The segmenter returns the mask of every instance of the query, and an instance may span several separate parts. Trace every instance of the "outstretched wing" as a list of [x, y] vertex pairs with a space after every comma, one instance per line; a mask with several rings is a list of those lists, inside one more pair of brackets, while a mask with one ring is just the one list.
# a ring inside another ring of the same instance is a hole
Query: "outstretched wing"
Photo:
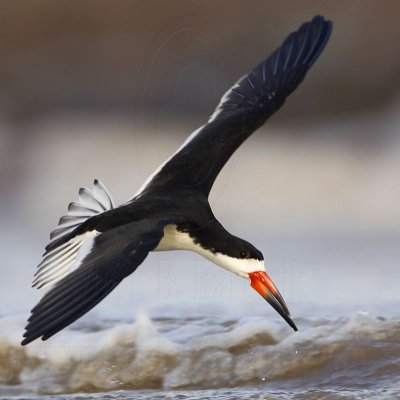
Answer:
[[83, 259], [79, 267], [61, 280], [48, 292], [32, 310], [24, 335], [24, 339], [21, 344], [25, 345], [40, 337], [45, 340], [73, 322], [86, 313], [96, 305], [116, 287], [123, 279], [134, 271], [143, 261], [151, 250], [155, 248], [163, 236], [163, 224], [158, 221], [147, 220], [124, 225], [109, 230], [96, 236], [89, 252]]
[[317, 15], [312, 21], [304, 23], [296, 32], [291, 33], [279, 48], [274, 51], [271, 55], [238, 81], [222, 98], [218, 106], [206, 125], [194, 132], [176, 153], [151, 176], [136, 196], [152, 191], [166, 190], [170, 191], [179, 188], [190, 188], [198, 191], [208, 196], [214, 181], [224, 165], [236, 149], [259, 127], [282, 106], [286, 99], [297, 87], [303, 80], [307, 72], [322, 52], [330, 36], [332, 23]]

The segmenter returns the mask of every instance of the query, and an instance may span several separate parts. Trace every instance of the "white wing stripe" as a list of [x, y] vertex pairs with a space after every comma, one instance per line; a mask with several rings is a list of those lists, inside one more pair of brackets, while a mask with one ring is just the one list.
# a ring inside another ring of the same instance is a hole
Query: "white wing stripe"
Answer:
[[82, 244], [78, 241], [73, 245], [68, 247], [63, 251], [58, 254], [55, 254], [55, 256], [45, 259], [39, 264], [38, 269], [36, 275], [40, 275], [43, 272], [50, 268], [51, 268], [52, 264], [60, 262], [65, 259], [65, 257], [71, 255], [69, 254], [74, 253], [78, 251], [78, 247], [82, 246], [80, 245]]
[[[81, 235], [78, 235], [69, 242], [72, 247], [68, 247], [62, 251], [62, 259], [57, 258], [53, 264], [47, 266], [45, 272], [40, 269], [39, 274], [34, 281], [33, 286], [40, 288], [55, 283], [80, 266], [81, 257], [80, 256], [82, 246], [85, 247], [88, 242], [99, 234], [97, 230], [93, 230]], [[70, 254], [66, 254], [67, 251]]]
[[67, 242], [57, 247], [50, 251], [45, 251], [43, 255], [41, 256], [45, 258], [41, 261], [43, 262], [46, 259], [55, 254], [62, 251], [65, 247], [67, 247], [71, 245], [71, 242]]
[[34, 285], [39, 287], [43, 286], [43, 282], [54, 280], [59, 274], [65, 272], [69, 272], [68, 269], [74, 260], [76, 256], [76, 254], [72, 254], [62, 261], [60, 259], [60, 263], [55, 264], [52, 269], [49, 269], [38, 275], [34, 282]]

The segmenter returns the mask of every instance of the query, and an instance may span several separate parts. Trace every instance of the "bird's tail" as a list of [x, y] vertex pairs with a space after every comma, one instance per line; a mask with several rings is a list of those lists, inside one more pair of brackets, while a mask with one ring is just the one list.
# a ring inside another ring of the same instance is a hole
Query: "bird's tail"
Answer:
[[83, 244], [96, 235], [96, 231], [91, 230], [86, 232], [75, 233], [79, 226], [93, 216], [114, 208], [114, 203], [109, 192], [104, 185], [98, 179], [94, 179], [93, 189], [81, 188], [79, 191], [79, 200], [76, 202], [71, 202], [68, 207], [68, 213], [59, 219], [58, 227], [50, 233], [50, 242], [46, 247], [41, 263], [38, 265], [33, 284], [34, 287], [41, 288], [58, 281], [70, 272], [77, 257], [79, 251]]

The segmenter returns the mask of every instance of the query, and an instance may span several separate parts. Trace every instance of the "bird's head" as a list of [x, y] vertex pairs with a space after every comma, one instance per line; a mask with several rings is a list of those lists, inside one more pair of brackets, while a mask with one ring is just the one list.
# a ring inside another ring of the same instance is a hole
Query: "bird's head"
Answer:
[[298, 330], [291, 318], [288, 308], [283, 298], [265, 269], [264, 258], [261, 252], [248, 242], [236, 237], [230, 236], [229, 240], [224, 242], [224, 249], [220, 252], [218, 251], [214, 253], [215, 258], [212, 261], [238, 275], [250, 280], [251, 287], [257, 291], [281, 316], [296, 332]]

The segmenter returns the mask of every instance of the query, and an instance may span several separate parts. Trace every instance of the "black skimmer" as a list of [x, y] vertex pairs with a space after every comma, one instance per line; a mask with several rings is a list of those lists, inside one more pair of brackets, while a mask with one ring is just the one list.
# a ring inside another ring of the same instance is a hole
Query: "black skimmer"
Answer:
[[124, 278], [132, 273], [145, 259], [150, 251], [177, 250], [192, 250], [218, 265], [250, 281], [250, 285], [276, 310], [296, 332], [297, 328], [292, 320], [287, 306], [278, 290], [265, 270], [262, 253], [251, 244], [227, 232], [213, 214], [208, 201], [209, 193], [216, 178], [223, 166], [239, 146], [258, 128], [283, 105], [286, 99], [303, 80], [307, 72], [322, 52], [330, 36], [332, 24], [320, 16], [316, 16], [287, 37], [283, 44], [226, 92], [206, 124], [195, 131], [176, 152], [151, 175], [135, 196], [126, 203], [116, 208], [107, 189], [99, 180], [95, 179], [92, 191], [85, 188], [79, 190], [79, 201], [70, 203], [67, 214], [60, 219], [58, 227], [52, 232], [42, 260], [38, 267], [33, 284], [37, 288], [55, 284], [32, 310], [24, 335], [23, 346], [40, 337], [46, 340], [85, 314], [111, 292]]

